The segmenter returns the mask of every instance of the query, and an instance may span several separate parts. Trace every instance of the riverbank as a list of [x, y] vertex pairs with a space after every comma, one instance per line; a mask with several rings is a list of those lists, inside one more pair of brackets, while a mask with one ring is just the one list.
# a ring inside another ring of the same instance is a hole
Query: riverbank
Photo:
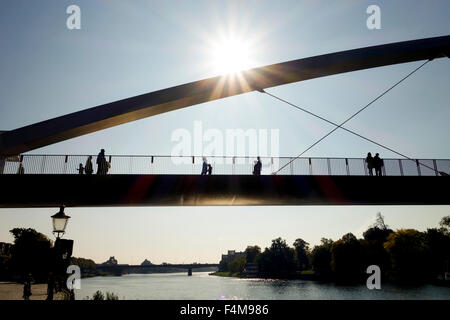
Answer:
[[[23, 284], [19, 283], [0, 283], [0, 300], [23, 300]], [[47, 297], [47, 284], [32, 284], [31, 289], [32, 295], [30, 296], [30, 300], [45, 300]], [[63, 300], [63, 295], [60, 293], [55, 293], [54, 296], [54, 300]]]
[[231, 277], [244, 278], [240, 273], [236, 273], [232, 274], [231, 272], [211, 272], [213, 273], [209, 273], [209, 275], [223, 277]]
[[[266, 277], [250, 277], [244, 274], [245, 273], [217, 272], [210, 273], [207, 275], [214, 276], [232, 278], [240, 278], [244, 279], [253, 278], [279, 280], [298, 280], [317, 281], [323, 283], [327, 283], [341, 285], [360, 285], [365, 283], [364, 281], [344, 282], [336, 280], [329, 278], [321, 278], [316, 275], [312, 270], [306, 270], [308, 271], [297, 272], [297, 274], [289, 278], [280, 279], [276, 278]], [[417, 286], [430, 285], [450, 288], [450, 280], [438, 279], [426, 282], [404, 283], [396, 281], [384, 281], [387, 283], [401, 287]]]
[[[291, 280], [310, 280], [312, 281], [319, 280], [315, 273], [313, 271], [307, 270], [308, 271], [296, 272], [298, 273], [289, 278]], [[261, 278], [259, 277], [255, 277], [249, 276], [244, 273], [238, 273], [240, 272], [235, 273], [227, 272], [212, 272], [214, 273], [209, 273], [210, 276], [229, 277], [240, 278]]]

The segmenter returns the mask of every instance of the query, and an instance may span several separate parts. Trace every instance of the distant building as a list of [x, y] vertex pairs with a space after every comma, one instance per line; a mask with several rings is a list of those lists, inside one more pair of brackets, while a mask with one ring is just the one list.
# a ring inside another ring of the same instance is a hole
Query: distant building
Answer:
[[141, 264], [141, 266], [149, 266], [153, 264], [149, 261], [149, 260], [145, 259]]
[[111, 256], [108, 261], [107, 261], [101, 264], [104, 265], [117, 265], [118, 263], [118, 261], [113, 257], [115, 256]]
[[241, 257], [246, 257], [246, 255], [245, 251], [243, 252], [237, 252], [234, 250], [228, 250], [228, 253], [226, 254], [222, 254], [222, 257], [221, 262], [224, 261], [227, 263], [229, 263], [233, 261], [235, 259]]

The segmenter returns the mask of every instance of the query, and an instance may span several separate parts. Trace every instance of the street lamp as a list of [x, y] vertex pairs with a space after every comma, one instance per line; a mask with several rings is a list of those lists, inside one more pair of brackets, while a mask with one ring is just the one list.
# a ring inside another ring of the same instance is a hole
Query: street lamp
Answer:
[[[73, 246], [73, 240], [60, 239], [60, 236], [64, 234], [70, 216], [67, 216], [64, 212], [65, 205], [62, 205], [57, 213], [51, 216], [53, 225], [53, 233], [56, 237], [55, 245], [51, 250], [51, 267], [49, 275], [47, 291], [47, 300], [53, 300], [53, 293], [55, 289], [58, 291], [62, 290], [63, 284], [67, 279], [66, 271], [69, 264]], [[71, 290], [71, 300], [74, 299], [73, 290]]]
[[65, 215], [64, 210], [64, 205], [60, 207], [60, 211], [55, 214], [51, 216], [53, 224], [53, 234], [56, 234], [57, 239], [59, 239], [61, 233], [62, 235], [65, 233], [65, 229], [67, 225], [68, 220], [70, 216]]

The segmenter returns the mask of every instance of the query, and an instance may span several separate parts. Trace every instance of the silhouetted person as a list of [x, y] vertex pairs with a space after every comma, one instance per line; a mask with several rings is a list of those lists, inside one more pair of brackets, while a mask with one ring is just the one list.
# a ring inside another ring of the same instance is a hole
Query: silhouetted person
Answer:
[[382, 159], [380, 158], [378, 153], [376, 153], [375, 157], [373, 159], [373, 165], [375, 169], [376, 175], [377, 176], [382, 176], [382, 168], [384, 165], [384, 163]]
[[207, 166], [207, 175], [211, 175], [212, 173], [212, 166], [213, 165], [209, 164]]
[[206, 175], [207, 173], [208, 167], [207, 169], [208, 165], [207, 162], [206, 157], [203, 157], [203, 162], [201, 175]]
[[77, 170], [81, 176], [82, 175], [84, 174], [84, 168], [82, 164], [83, 163], [79, 163], [79, 168]]
[[74, 289], [71, 289], [69, 295], [69, 300], [73, 301], [75, 300], [75, 296]]
[[49, 300], [49, 301], [53, 300], [54, 284], [54, 279], [52, 271], [51, 273], [50, 271], [48, 279], [47, 296], [47, 300]]
[[97, 170], [97, 174], [100, 175], [106, 175], [108, 170], [108, 166], [105, 155], [105, 151], [106, 150], [102, 149], [101, 150], [97, 157], [96, 163], [98, 167]]
[[26, 278], [24, 284], [23, 292], [23, 296], [24, 300], [29, 300], [29, 297], [32, 295], [31, 290], [31, 284], [32, 278], [30, 273]]
[[85, 171], [86, 175], [91, 175], [93, 173], [92, 156], [89, 156], [85, 164]]
[[22, 164], [23, 163], [20, 163], [17, 173], [18, 174], [24, 174], [24, 168]]
[[369, 151], [365, 160], [365, 161], [367, 164], [367, 166], [369, 173], [370, 176], [373, 176], [374, 160], [374, 159]]
[[260, 160], [260, 158], [258, 155], [257, 160], [258, 161], [255, 161], [254, 169], [253, 171], [253, 175], [261, 175], [262, 164]]

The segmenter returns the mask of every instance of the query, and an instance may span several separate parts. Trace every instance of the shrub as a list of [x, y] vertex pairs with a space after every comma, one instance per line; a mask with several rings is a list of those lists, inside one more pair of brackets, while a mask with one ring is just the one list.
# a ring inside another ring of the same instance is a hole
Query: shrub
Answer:
[[[99, 290], [95, 292], [91, 300], [119, 300], [118, 295], [115, 294], [111, 292], [106, 291], [106, 298], [105, 295]], [[89, 299], [89, 297], [86, 298]]]
[[98, 291], [95, 292], [92, 298], [92, 300], [104, 300], [104, 296], [102, 292], [98, 290]]

